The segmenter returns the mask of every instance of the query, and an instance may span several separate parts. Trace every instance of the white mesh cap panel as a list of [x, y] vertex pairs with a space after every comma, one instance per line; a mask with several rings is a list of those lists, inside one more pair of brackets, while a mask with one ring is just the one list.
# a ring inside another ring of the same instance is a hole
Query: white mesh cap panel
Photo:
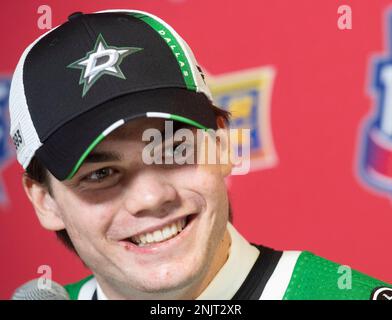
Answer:
[[162, 24], [174, 35], [181, 46], [185, 54], [188, 61], [189, 61], [192, 72], [193, 77], [195, 81], [196, 87], [196, 91], [204, 93], [209, 99], [209, 100], [213, 101], [211, 93], [208, 87], [204, 81], [198, 69], [197, 68], [198, 64], [194, 55], [191, 49], [182, 37], [168, 24], [164, 21], [158, 17], [150, 13], [138, 10], [120, 9], [114, 9], [110, 10], [97, 11], [96, 13], [122, 12], [137, 13], [143, 14], [152, 18], [156, 20]]
[[10, 136], [20, 140], [20, 142], [16, 152], [18, 162], [26, 169], [34, 155], [36, 151], [42, 144], [37, 133], [33, 122], [31, 118], [27, 104], [24, 87], [23, 78], [23, 71], [25, 60], [32, 47], [43, 37], [55, 29], [55, 27], [38, 38], [25, 49], [18, 63], [12, 79], [10, 90], [9, 101], [10, 127]]
[[186, 52], [188, 60], [191, 61], [191, 66], [194, 77], [197, 87], [197, 92], [203, 92], [212, 102], [213, 100], [212, 95], [206, 83], [203, 79], [200, 72], [197, 68], [198, 65], [201, 68], [196, 59], [191, 49], [185, 41], [179, 36], [179, 40], [186, 49], [184, 51]]

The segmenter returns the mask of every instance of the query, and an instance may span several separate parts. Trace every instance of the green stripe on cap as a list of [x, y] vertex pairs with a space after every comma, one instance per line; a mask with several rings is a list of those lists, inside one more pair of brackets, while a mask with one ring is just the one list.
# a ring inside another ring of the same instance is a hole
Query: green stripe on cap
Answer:
[[105, 138], [105, 135], [101, 134], [90, 144], [90, 145], [82, 155], [79, 159], [78, 161], [71, 172], [66, 178], [67, 180], [72, 179], [72, 178], [80, 167], [85, 159], [94, 147]]
[[108, 135], [113, 131], [120, 126], [126, 122], [122, 118], [111, 125], [106, 129], [92, 142], [79, 159], [69, 175], [67, 176], [66, 180], [72, 179], [72, 178], [79, 169], [83, 163], [85, 159], [96, 146], [98, 144]]
[[153, 28], [165, 41], [172, 51], [178, 63], [185, 82], [188, 89], [196, 91], [197, 85], [192, 72], [191, 63], [188, 58], [182, 46], [174, 33], [169, 30], [165, 25], [151, 17], [140, 13], [136, 13], [131, 15], [143, 21]]
[[189, 124], [198, 128], [204, 129], [207, 130], [208, 128], [198, 122], [195, 121], [188, 118], [183, 117], [181, 116], [175, 115], [171, 115], [171, 117], [170, 118], [174, 120], [179, 121], [184, 123]]
[[[66, 180], [72, 179], [83, 163], [86, 158], [90, 153], [96, 146], [98, 144], [108, 135], [117, 128], [126, 122], [122, 119], [117, 121], [110, 126], [101, 133], [89, 146], [79, 159], [69, 175], [67, 176]], [[208, 128], [200, 123], [191, 119], [181, 116], [173, 114], [158, 112], [147, 112], [145, 117], [152, 118], [160, 118], [173, 120], [188, 124], [201, 129], [208, 130]]]

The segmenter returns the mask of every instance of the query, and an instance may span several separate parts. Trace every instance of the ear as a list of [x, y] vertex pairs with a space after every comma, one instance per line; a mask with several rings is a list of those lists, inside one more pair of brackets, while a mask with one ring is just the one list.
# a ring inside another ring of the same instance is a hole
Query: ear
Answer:
[[43, 227], [49, 230], [56, 231], [61, 230], [66, 228], [61, 217], [59, 209], [55, 200], [49, 192], [48, 188], [42, 184], [41, 184], [24, 174], [22, 181], [24, 189], [35, 210], [37, 216], [40, 222]]
[[232, 149], [230, 144], [229, 133], [229, 129], [227, 124], [223, 117], [219, 116], [217, 119], [217, 123], [219, 139], [219, 148], [216, 149], [220, 151], [219, 157], [220, 161], [220, 167], [221, 173], [223, 177], [227, 177], [231, 174], [233, 165], [230, 160], [231, 156]]

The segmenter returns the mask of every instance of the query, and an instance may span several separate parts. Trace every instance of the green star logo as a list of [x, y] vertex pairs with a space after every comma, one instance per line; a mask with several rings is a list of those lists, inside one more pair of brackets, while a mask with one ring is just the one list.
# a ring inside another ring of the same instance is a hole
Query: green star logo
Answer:
[[79, 84], [83, 84], [83, 88], [82, 97], [84, 97], [88, 91], [98, 79], [105, 74], [114, 76], [123, 79], [127, 79], [120, 68], [120, 64], [125, 57], [138, 51], [143, 50], [143, 48], [131, 47], [117, 47], [108, 45], [101, 34], [99, 34], [94, 46], [93, 50], [89, 51], [84, 57], [68, 65], [67, 68], [82, 69]]

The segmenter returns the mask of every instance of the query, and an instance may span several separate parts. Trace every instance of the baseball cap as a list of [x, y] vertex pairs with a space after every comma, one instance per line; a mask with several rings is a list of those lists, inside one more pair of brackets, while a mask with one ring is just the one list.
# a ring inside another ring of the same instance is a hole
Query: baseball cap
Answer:
[[131, 10], [109, 10], [88, 14], [78, 12], [71, 14], [66, 22], [44, 34], [27, 47], [20, 58], [13, 76], [10, 92], [10, 134], [16, 148], [18, 162], [26, 169], [35, 155], [58, 180], [70, 179], [82, 165], [84, 160], [95, 146], [114, 130], [130, 120], [142, 117], [153, 117], [180, 121], [202, 129], [216, 129], [215, 113], [211, 107], [212, 99], [202, 71], [189, 47], [173, 28], [159, 18], [146, 12]]

